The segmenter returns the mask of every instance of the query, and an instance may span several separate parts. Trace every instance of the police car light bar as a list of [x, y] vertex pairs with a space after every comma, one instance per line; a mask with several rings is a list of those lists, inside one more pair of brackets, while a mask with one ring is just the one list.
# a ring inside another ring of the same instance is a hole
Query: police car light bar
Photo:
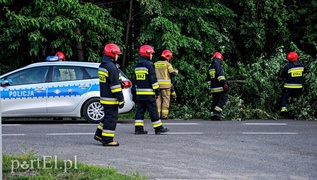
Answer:
[[46, 61], [58, 61], [59, 59], [59, 57], [57, 56], [48, 56], [46, 59]]

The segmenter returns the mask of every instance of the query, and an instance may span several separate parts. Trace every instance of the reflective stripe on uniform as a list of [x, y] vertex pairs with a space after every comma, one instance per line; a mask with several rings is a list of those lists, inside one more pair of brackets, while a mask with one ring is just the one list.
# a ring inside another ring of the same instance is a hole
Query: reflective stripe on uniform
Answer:
[[98, 75], [100, 83], [106, 83], [106, 77], [110, 76], [108, 74], [108, 73], [107, 69], [103, 68], [99, 68], [98, 71]]
[[295, 84], [285, 83], [284, 86], [284, 88], [302, 88], [302, 84]]
[[171, 80], [159, 79], [158, 80], [158, 84], [161, 85], [170, 85], [171, 84]]
[[282, 107], [281, 110], [281, 112], [287, 112], [288, 111], [286, 107]]
[[156, 62], [154, 65], [155, 65], [155, 68], [161, 68], [165, 69], [167, 66], [165, 62], [163, 63]]
[[217, 106], [213, 109], [216, 111], [221, 112], [223, 111], [223, 109]]
[[169, 110], [167, 109], [162, 109], [161, 112], [162, 110], [162, 115], [168, 115], [169, 114]]
[[153, 89], [145, 89], [137, 88], [136, 90], [136, 94], [139, 95], [155, 95], [155, 91], [154, 93]]
[[103, 130], [103, 123], [100, 122], [98, 125], [97, 129]]
[[144, 121], [142, 120], [135, 120], [135, 126], [142, 126], [143, 128], [144, 124]]
[[155, 95], [155, 92], [136, 92], [136, 95]]
[[162, 124], [163, 124], [161, 120], [156, 120], [158, 121], [152, 122], [153, 126], [153, 128], [156, 128], [162, 126]]
[[218, 81], [226, 80], [225, 77], [226, 76], [220, 76], [216, 79], [218, 79]]
[[211, 78], [215, 78], [216, 72], [217, 71], [213, 68], [209, 70], [210, 79]]
[[100, 97], [100, 102], [101, 104], [110, 105], [118, 105], [119, 103], [118, 99], [116, 98], [110, 98]]
[[211, 88], [211, 92], [214, 93], [219, 92], [223, 92], [224, 91], [223, 87], [219, 87], [215, 88]]
[[148, 69], [144, 67], [138, 67], [140, 68], [135, 68], [136, 80], [146, 80], [146, 76], [148, 75]]
[[100, 77], [100, 75], [108, 77], [108, 73], [107, 69], [103, 68], [99, 68], [98, 70], [98, 74]]
[[291, 77], [302, 77], [304, 69], [304, 67], [294, 67], [296, 68], [292, 68], [288, 70], [288, 74], [291, 74]]
[[153, 82], [152, 87], [154, 90], [159, 88], [159, 86], [158, 82], [155, 83], [154, 84]]
[[148, 68], [142, 67], [137, 67], [139, 68], [135, 68], [135, 73], [149, 74], [148, 73]]
[[115, 131], [109, 130], [103, 130], [102, 135], [102, 136], [107, 137], [114, 137], [115, 135]]
[[111, 92], [114, 93], [121, 92], [122, 90], [121, 85], [116, 85], [109, 87], [111, 88]]

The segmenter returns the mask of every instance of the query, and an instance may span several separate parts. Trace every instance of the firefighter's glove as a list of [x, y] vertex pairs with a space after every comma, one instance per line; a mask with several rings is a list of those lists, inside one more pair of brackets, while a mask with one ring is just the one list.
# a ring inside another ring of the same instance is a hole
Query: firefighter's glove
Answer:
[[119, 109], [123, 108], [125, 102], [123, 101], [119, 101]]
[[171, 93], [172, 98], [175, 100], [176, 100], [177, 96], [175, 91]]
[[155, 98], [157, 99], [161, 94], [161, 92], [159, 88], [155, 90]]
[[173, 99], [174, 97], [175, 101], [177, 97], [174, 86], [172, 84], [171, 89], [171, 95]]
[[228, 84], [224, 84], [223, 87], [226, 92], [230, 91], [229, 90], [229, 88]]
[[120, 80], [121, 88], [124, 89], [125, 84], [122, 80], [121, 82]]

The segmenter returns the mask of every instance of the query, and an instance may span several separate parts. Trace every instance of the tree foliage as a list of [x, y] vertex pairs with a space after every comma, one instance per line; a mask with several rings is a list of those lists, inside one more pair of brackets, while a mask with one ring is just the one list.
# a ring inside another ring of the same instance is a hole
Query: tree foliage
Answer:
[[279, 118], [281, 87], [282, 83], [278, 76], [286, 61], [285, 55], [290, 51], [295, 51], [299, 53], [300, 59], [308, 68], [305, 76], [304, 95], [290, 105], [290, 109], [301, 109], [299, 113], [292, 114], [294, 118], [303, 119], [315, 119], [317, 90], [316, 78], [317, 66], [315, 62], [317, 49], [316, 39], [317, 31], [315, 23], [317, 6], [317, 0], [306, 1], [264, 0], [185, 0], [181, 1], [163, 0], [125, 0], [119, 1], [79, 0], [38, 0], [30, 1], [2, 0], [0, 14], [0, 47], [2, 51], [0, 55], [1, 73], [32, 62], [43, 61], [46, 56], [59, 50], [64, 51], [67, 57], [72, 60], [87, 61], [99, 61], [104, 45], [109, 42], [117, 43], [125, 52], [124, 59], [119, 59], [124, 72], [132, 78], [134, 66], [138, 58], [138, 50], [141, 45], [149, 44], [155, 47], [154, 61], [158, 60], [163, 49], [170, 49], [173, 53], [172, 65], [180, 71], [175, 83], [178, 99], [172, 102], [171, 117], [187, 119], [194, 118], [210, 118], [211, 93], [205, 81], [208, 66], [211, 62], [211, 56], [216, 51], [223, 52], [225, 59], [224, 65], [226, 76], [231, 86], [230, 99], [224, 112], [226, 119], [237, 120], [253, 118]]
[[[112, 17], [111, 13], [111, 9], [105, 9], [89, 3], [80, 3], [76, 0], [60, 0], [54, 1], [36, 0], [25, 2], [25, 5], [20, 7], [16, 4], [7, 3], [2, 12], [3, 19], [2, 24], [4, 28], [0, 31], [1, 44], [1, 48], [4, 53], [1, 53], [1, 57], [6, 57], [7, 62], [3, 60], [1, 63], [5, 65], [13, 59], [18, 58], [18, 66], [32, 62], [43, 61], [47, 55], [54, 53], [59, 50], [65, 52], [66, 57], [76, 57], [76, 60], [99, 61], [103, 45], [107, 42], [114, 42], [122, 45], [121, 39], [123, 32], [122, 22]], [[79, 54], [84, 54], [84, 57], [78, 57]]]

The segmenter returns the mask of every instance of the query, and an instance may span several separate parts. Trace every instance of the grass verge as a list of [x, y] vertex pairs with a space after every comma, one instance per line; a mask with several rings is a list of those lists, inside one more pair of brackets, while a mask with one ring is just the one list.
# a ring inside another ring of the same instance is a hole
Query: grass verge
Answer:
[[74, 180], [147, 180], [148, 178], [137, 173], [129, 173], [125, 174], [119, 173], [116, 169], [84, 164], [85, 163], [76, 162], [76, 160], [66, 160], [58, 159], [53, 156], [49, 157], [37, 157], [32, 154], [24, 154], [19, 156], [9, 155], [3, 155], [3, 179], [6, 180], [59, 180], [63, 179]]

